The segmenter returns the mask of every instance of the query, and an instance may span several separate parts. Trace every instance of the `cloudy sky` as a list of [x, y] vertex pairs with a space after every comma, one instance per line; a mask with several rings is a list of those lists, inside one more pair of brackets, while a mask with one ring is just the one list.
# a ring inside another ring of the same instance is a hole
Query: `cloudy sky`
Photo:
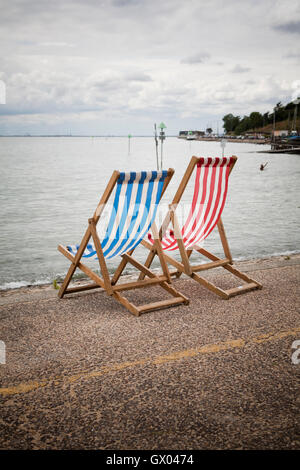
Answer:
[[118, 134], [152, 134], [153, 122], [166, 122], [168, 134], [176, 134], [181, 129], [204, 129], [208, 125], [220, 131], [224, 114], [231, 112], [242, 116], [253, 111], [267, 112], [278, 101], [287, 102], [300, 93], [300, 0], [294, 0], [205, 0], [50, 0], [0, 0], [0, 79], [6, 88], [6, 104], [0, 104], [0, 134], [82, 134], [95, 135]]

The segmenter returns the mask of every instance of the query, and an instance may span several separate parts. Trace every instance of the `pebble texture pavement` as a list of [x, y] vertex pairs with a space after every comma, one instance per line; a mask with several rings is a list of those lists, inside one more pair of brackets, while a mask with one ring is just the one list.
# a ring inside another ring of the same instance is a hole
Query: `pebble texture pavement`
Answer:
[[[136, 318], [103, 292], [94, 290], [59, 299], [55, 290], [49, 287], [20, 289], [2, 293], [0, 297], [0, 338], [6, 344], [6, 364], [0, 364], [0, 398], [1, 402], [0, 449], [269, 449], [300, 449], [299, 417], [300, 401], [300, 364], [292, 364], [292, 343], [300, 338], [299, 293], [300, 254], [289, 258], [282, 257], [239, 263], [239, 267], [263, 284], [263, 289], [225, 300], [221, 299], [189, 279], [181, 278], [175, 281], [176, 288], [190, 298], [190, 304], [148, 313]], [[161, 299], [160, 289], [152, 287], [131, 292], [128, 296], [140, 304]], [[233, 286], [230, 277], [220, 269], [207, 275], [224, 288]]]

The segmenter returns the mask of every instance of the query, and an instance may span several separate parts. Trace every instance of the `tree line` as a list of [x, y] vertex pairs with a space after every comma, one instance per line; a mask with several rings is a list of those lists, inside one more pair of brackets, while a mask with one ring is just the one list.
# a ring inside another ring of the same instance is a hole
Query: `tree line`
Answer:
[[[245, 115], [242, 119], [240, 116], [235, 116], [232, 114], [228, 114], [223, 117], [224, 127], [226, 133], [234, 133], [235, 135], [239, 135], [249, 130], [255, 130], [265, 126], [272, 123], [274, 118], [274, 113], [267, 112], [263, 114], [254, 110], [249, 116]], [[278, 102], [275, 107], [275, 116], [276, 122], [278, 122], [293, 118], [295, 108], [295, 104], [291, 102], [284, 106], [281, 102]]]

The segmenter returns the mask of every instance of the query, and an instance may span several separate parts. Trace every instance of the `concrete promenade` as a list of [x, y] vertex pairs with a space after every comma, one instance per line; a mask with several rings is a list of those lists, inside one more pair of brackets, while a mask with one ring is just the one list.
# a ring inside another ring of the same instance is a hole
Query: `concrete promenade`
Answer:
[[[263, 284], [263, 288], [225, 301], [185, 277], [173, 282], [190, 300], [190, 305], [151, 312], [136, 318], [100, 290], [80, 293], [58, 300], [56, 291], [50, 287], [21, 289], [0, 293], [0, 339], [6, 343], [6, 364], [0, 364], [0, 398], [1, 404], [0, 427], [0, 449], [7, 449], [300, 449], [300, 364], [292, 364], [293, 342], [300, 339], [299, 293], [300, 255], [238, 263], [239, 267]], [[137, 303], [160, 299], [160, 290], [155, 287], [132, 292]], [[219, 270], [206, 276], [226, 289], [232, 279], [223, 271]]]

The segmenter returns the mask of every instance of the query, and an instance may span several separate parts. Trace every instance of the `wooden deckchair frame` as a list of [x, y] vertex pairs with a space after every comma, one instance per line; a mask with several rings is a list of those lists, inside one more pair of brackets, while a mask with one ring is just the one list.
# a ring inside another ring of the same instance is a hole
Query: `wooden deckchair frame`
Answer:
[[[154, 221], [151, 228], [155, 242], [152, 248], [154, 255], [158, 256], [163, 271], [163, 275], [156, 275], [147, 267], [132, 257], [134, 249], [122, 255], [122, 260], [111, 279], [96, 229], [97, 224], [120, 175], [120, 171], [114, 171], [95, 211], [93, 217], [88, 220], [88, 227], [79, 246], [78, 250], [75, 256], [69, 252], [65, 246], [59, 245], [58, 250], [67, 258], [71, 261], [70, 267], [57, 295], [61, 298], [66, 294], [98, 288], [103, 288], [109, 296], [113, 297], [118, 301], [132, 313], [137, 316], [147, 311], [169, 307], [183, 303], [188, 305], [189, 299], [171, 286], [171, 278], [169, 270], [162, 251], [157, 228]], [[159, 285], [170, 294], [172, 298], [139, 306], [136, 306], [121, 294], [122, 291], [145, 287], [149, 287], [154, 285]], [[99, 261], [101, 277], [81, 262], [81, 258], [91, 238], [92, 238]], [[117, 284], [119, 279], [128, 262], [143, 274], [143, 279], [139, 279], [135, 281]], [[83, 272], [94, 282], [86, 285], [72, 287], [68, 287], [73, 276], [78, 267]], [[162, 188], [161, 198], [164, 193], [174, 173], [174, 169], [169, 169]], [[144, 279], [146, 275], [148, 279]]]
[[[180, 183], [172, 202], [169, 207], [169, 210], [159, 232], [160, 239], [162, 239], [166, 230], [171, 222], [181, 258], [181, 262], [176, 260], [164, 251], [164, 256], [167, 262], [177, 269], [170, 271], [171, 275], [179, 277], [184, 273], [208, 289], [224, 299], [250, 291], [254, 289], [261, 289], [262, 285], [242, 272], [233, 267], [233, 261], [221, 216], [219, 219], [217, 226], [225, 257], [221, 259], [203, 248], [199, 248], [186, 249], [182, 240], [180, 227], [176, 213], [176, 209], [181, 199], [185, 189], [200, 158], [193, 156]], [[238, 278], [246, 282], [242, 286], [236, 287], [226, 290], [220, 288], [197, 273], [218, 267], [222, 267]], [[210, 260], [209, 263], [194, 265], [191, 264], [189, 259], [194, 249], [196, 251]], [[143, 239], [142, 244], [151, 251], [150, 252], [145, 263], [146, 268], [150, 267], [155, 256], [154, 247], [147, 241]], [[237, 160], [237, 157], [233, 155], [229, 169], [229, 176]], [[143, 272], [140, 274], [140, 281], [144, 278]]]

